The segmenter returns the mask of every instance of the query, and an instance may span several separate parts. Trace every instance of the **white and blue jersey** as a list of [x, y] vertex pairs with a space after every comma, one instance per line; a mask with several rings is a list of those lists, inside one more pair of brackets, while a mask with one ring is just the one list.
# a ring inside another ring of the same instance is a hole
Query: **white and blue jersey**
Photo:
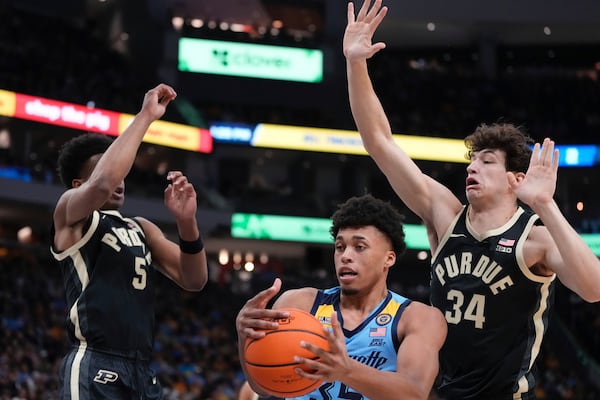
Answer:
[[[388, 290], [388, 295], [359, 326], [352, 330], [343, 329], [348, 355], [364, 364], [382, 371], [397, 371], [397, 352], [400, 344], [397, 333], [398, 323], [403, 311], [411, 300]], [[325, 327], [331, 328], [331, 314], [335, 310], [341, 325], [343, 326], [343, 315], [339, 309], [340, 291], [339, 287], [323, 290], [319, 290], [315, 299], [311, 312]], [[313, 392], [294, 399], [311, 400], [319, 400], [342, 399], [367, 400], [367, 398], [348, 387], [340, 381], [334, 382], [325, 382]]]

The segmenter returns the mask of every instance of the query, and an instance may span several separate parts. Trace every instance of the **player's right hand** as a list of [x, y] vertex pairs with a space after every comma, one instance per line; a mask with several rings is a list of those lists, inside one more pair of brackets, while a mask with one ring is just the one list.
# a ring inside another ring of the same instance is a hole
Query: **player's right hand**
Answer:
[[257, 339], [265, 336], [265, 330], [277, 329], [278, 323], [274, 320], [290, 317], [288, 312], [275, 309], [266, 309], [268, 302], [281, 290], [281, 280], [277, 277], [272, 286], [262, 291], [247, 301], [238, 314], [236, 320], [236, 329], [240, 338], [244, 338], [249, 337]]

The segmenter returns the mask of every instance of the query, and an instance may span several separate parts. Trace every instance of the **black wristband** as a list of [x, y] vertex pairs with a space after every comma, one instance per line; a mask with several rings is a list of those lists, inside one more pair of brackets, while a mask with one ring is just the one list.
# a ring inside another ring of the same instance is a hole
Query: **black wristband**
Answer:
[[204, 248], [204, 243], [200, 234], [197, 239], [193, 241], [186, 241], [179, 237], [179, 246], [182, 253], [191, 254], [196, 254], [201, 252]]

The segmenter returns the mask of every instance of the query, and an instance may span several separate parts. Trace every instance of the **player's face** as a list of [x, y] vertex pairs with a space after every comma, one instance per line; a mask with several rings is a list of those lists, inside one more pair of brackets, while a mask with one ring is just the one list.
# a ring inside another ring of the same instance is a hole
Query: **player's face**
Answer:
[[388, 270], [395, 262], [395, 255], [387, 238], [383, 233], [373, 226], [340, 229], [334, 242], [334, 260], [337, 278], [343, 293], [347, 295], [353, 295], [367, 292], [378, 284], [385, 284]]
[[500, 150], [485, 149], [473, 154], [467, 168], [466, 189], [466, 193], [467, 199], [471, 202], [484, 198], [493, 196], [494, 198], [511, 193], [507, 177], [507, 171], [505, 165], [505, 153]]
[[[102, 210], [117, 210], [121, 208], [124, 202], [125, 185], [123, 180], [115, 189], [111, 195], [107, 200], [101, 207]], [[87, 161], [82, 170], [82, 176], [84, 177], [78, 180], [78, 185], [82, 184], [88, 180], [102, 155], [103, 154], [95, 154]]]

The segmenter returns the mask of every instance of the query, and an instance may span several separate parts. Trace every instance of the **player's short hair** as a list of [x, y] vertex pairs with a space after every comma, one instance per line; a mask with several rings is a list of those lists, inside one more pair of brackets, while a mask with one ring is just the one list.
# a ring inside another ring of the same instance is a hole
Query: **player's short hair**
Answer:
[[482, 124], [477, 127], [474, 132], [465, 138], [465, 144], [468, 151], [466, 155], [467, 159], [470, 159], [474, 153], [485, 149], [500, 150], [504, 152], [506, 161], [505, 166], [507, 171], [518, 172], [526, 172], [528, 168], [532, 151], [530, 145], [534, 142], [532, 138], [528, 136], [523, 127], [508, 123], [495, 123], [490, 125]]
[[352, 197], [339, 205], [332, 217], [332, 224], [330, 228], [331, 235], [335, 239], [340, 229], [345, 228], [356, 228], [360, 227], [373, 226], [386, 235], [390, 241], [398, 258], [406, 251], [405, 234], [403, 228], [404, 216], [388, 202], [376, 198], [369, 194], [360, 196]]
[[113, 139], [105, 135], [93, 133], [85, 133], [67, 141], [61, 148], [57, 163], [57, 168], [59, 176], [63, 184], [68, 188], [72, 188], [72, 181], [81, 177], [82, 170], [86, 162], [94, 155], [104, 153], [112, 143]]

